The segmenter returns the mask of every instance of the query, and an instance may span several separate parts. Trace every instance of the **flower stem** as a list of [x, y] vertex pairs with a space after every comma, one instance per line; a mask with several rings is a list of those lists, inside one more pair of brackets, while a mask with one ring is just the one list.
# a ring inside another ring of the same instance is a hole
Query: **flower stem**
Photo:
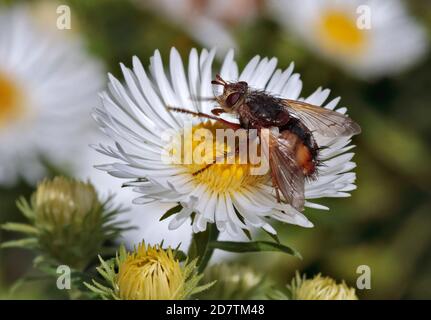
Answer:
[[193, 259], [198, 257], [198, 272], [202, 273], [205, 269], [212, 256], [214, 249], [209, 246], [210, 242], [217, 240], [219, 232], [215, 224], [209, 224], [206, 230], [198, 233], [194, 233], [193, 236], [191, 245], [189, 249], [189, 257]]

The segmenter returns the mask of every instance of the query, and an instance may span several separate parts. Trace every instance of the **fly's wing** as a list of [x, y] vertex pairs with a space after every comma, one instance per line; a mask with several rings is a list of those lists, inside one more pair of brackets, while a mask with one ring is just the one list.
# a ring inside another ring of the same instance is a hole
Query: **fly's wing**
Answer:
[[261, 135], [261, 142], [264, 153], [269, 162], [272, 177], [275, 188], [279, 189], [287, 202], [299, 211], [303, 210], [305, 201], [304, 196], [304, 190], [305, 178], [303, 173], [295, 158], [294, 145], [293, 141], [287, 137], [282, 133], [278, 134], [270, 131], [268, 135]]
[[309, 104], [305, 102], [287, 99], [283, 99], [282, 102], [284, 106], [292, 116], [297, 118], [304, 123], [305, 126], [310, 130], [318, 133], [326, 137], [349, 136], [358, 134], [362, 131], [359, 125], [346, 115], [321, 107]]

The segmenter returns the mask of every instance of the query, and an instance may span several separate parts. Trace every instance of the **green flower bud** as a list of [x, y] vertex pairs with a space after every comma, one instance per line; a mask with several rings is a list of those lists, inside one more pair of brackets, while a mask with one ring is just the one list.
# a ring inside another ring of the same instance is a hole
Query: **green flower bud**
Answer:
[[56, 177], [51, 180], [45, 180], [39, 184], [37, 189], [32, 198], [32, 202], [35, 215], [35, 220], [37, 225], [54, 230], [60, 226], [69, 225], [81, 226], [84, 220], [90, 215], [94, 224], [100, 220], [102, 205], [98, 198], [97, 192], [92, 184], [68, 179], [63, 177]]
[[123, 210], [111, 207], [111, 196], [105, 201], [101, 201], [93, 185], [89, 182], [85, 182], [63, 177], [56, 177], [50, 180], [46, 179], [40, 183], [31, 198], [30, 204], [22, 197], [18, 202], [18, 207], [30, 221], [30, 225], [11, 223], [3, 224], [3, 229], [25, 233], [32, 237], [9, 243], [3, 243], [2, 247], [21, 247], [38, 249], [43, 257], [56, 263], [67, 265], [78, 270], [83, 270], [91, 260], [96, 258], [105, 242], [116, 238], [121, 231], [128, 229], [123, 227], [124, 221], [116, 221], [117, 215]]
[[235, 264], [219, 264], [211, 267], [205, 272], [204, 279], [206, 281], [217, 281], [211, 289], [211, 290], [205, 292], [198, 298], [205, 299], [241, 300], [258, 299], [265, 299], [270, 286], [269, 281], [267, 281], [263, 275], [257, 273], [249, 267]]

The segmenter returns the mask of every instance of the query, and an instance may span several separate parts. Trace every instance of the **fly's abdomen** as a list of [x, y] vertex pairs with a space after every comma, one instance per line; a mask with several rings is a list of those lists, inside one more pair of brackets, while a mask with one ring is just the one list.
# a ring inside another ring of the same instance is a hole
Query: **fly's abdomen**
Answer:
[[318, 156], [318, 147], [310, 131], [297, 119], [292, 118], [287, 125], [281, 128], [282, 134], [284, 137], [288, 136], [290, 140], [294, 145], [293, 151], [297, 162], [306, 177], [313, 177], [317, 170]]
[[315, 160], [311, 151], [306, 145], [301, 142], [297, 144], [296, 153], [296, 159], [298, 164], [302, 169], [304, 175], [307, 176], [312, 176], [316, 171], [316, 167]]

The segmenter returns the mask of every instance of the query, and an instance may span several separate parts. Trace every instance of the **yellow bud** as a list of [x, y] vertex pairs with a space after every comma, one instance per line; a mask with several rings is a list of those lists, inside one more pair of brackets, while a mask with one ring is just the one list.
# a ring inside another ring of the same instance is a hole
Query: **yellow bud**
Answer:
[[143, 242], [132, 253], [128, 253], [127, 258], [119, 265], [119, 269], [117, 283], [119, 290], [119, 298], [126, 300], [164, 300], [179, 299], [184, 289], [185, 281], [185, 277], [179, 262], [174, 256], [171, 249], [164, 250], [157, 246], [148, 246], [147, 248]]
[[292, 295], [292, 299], [297, 300], [358, 300], [354, 288], [347, 286], [345, 282], [339, 283], [338, 285], [334, 279], [327, 277], [323, 277], [319, 274], [311, 279], [301, 278], [298, 272], [290, 287]]
[[158, 245], [152, 246], [146, 246], [143, 241], [131, 252], [127, 252], [124, 246], [121, 246], [117, 254], [115, 261], [111, 260], [106, 262], [100, 257], [101, 264], [98, 270], [105, 281], [103, 285], [94, 280], [92, 284], [84, 283], [88, 288], [100, 296], [104, 299], [139, 300], [175, 300], [188, 299], [193, 295], [210, 287], [213, 283], [197, 286], [203, 276], [198, 274], [196, 263], [197, 259], [181, 262], [176, 258], [176, 251], [169, 248], [165, 249]]

